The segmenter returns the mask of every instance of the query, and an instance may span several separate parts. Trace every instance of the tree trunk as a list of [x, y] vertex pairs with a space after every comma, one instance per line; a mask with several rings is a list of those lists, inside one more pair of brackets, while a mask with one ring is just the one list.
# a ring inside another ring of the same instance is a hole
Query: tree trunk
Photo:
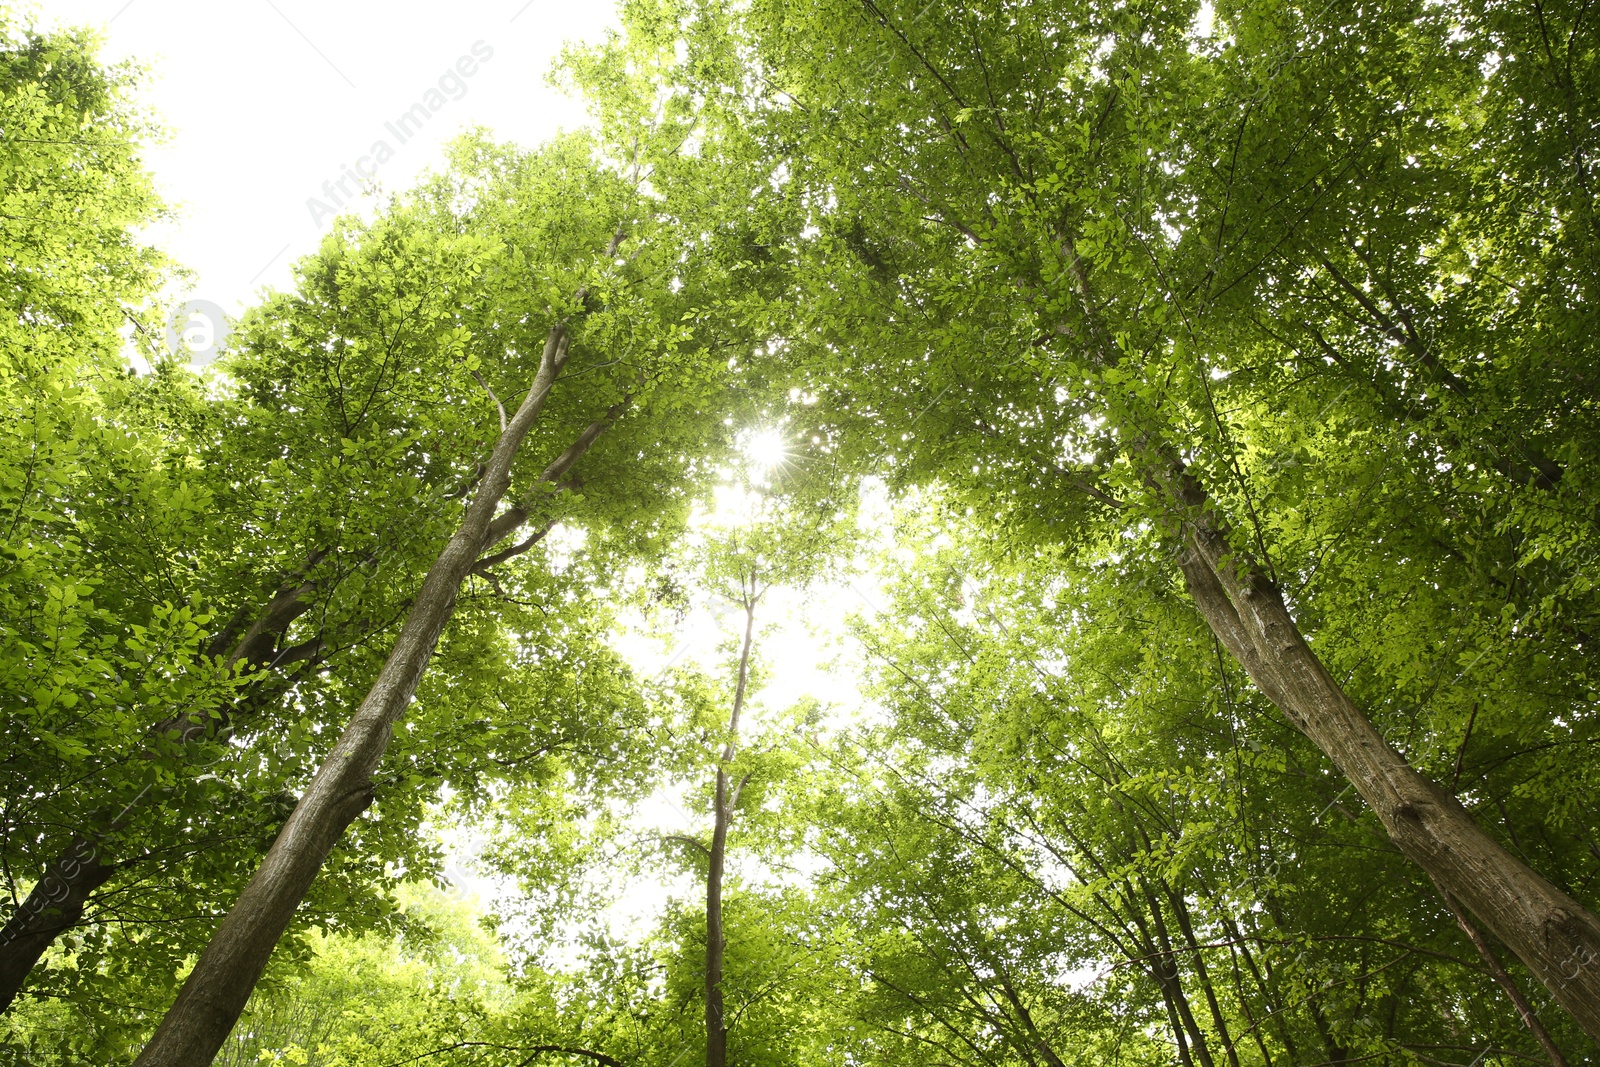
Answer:
[[[1577, 901], [1529, 868], [1482, 830], [1459, 800], [1412, 768], [1351, 701], [1309, 647], [1278, 591], [1248, 553], [1230, 543], [1229, 530], [1199, 481], [1176, 454], [1134, 418], [1120, 418], [1134, 468], [1166, 509], [1166, 526], [1185, 545], [1178, 561], [1192, 598], [1211, 629], [1262, 692], [1332, 761], [1378, 817], [1398, 849], [1509, 947], [1594, 1040], [1600, 1041], [1600, 921]], [[1119, 350], [1102, 323], [1084, 264], [1070, 238], [1062, 246], [1072, 288], [1086, 317], [1095, 359], [1105, 368], [1117, 366]]]
[[1160, 980], [1170, 991], [1172, 1001], [1182, 1024], [1188, 1034], [1193, 1053], [1201, 1067], [1213, 1067], [1214, 1063], [1205, 1035], [1195, 1019], [1191, 1005], [1182, 986], [1182, 972], [1164, 920], [1160, 903], [1142, 875], [1138, 880], [1142, 894], [1148, 906], [1159, 954], [1153, 962], [1159, 970]]
[[78, 839], [49, 865], [0, 936], [0, 1012], [10, 1007], [31, 970], [56, 938], [80, 920], [89, 896], [115, 872], [115, 866], [102, 863], [98, 848], [90, 841]]
[[726, 771], [720, 767], [717, 772], [715, 798], [715, 822], [710, 850], [706, 897], [706, 957], [705, 982], [706, 1067], [726, 1067], [727, 1033], [721, 985], [725, 944], [721, 901], [728, 822], [727, 804], [728, 778]]
[[755, 597], [753, 575], [745, 600], [746, 626], [741, 650], [735, 694], [729, 721], [729, 737], [717, 770], [714, 803], [714, 824], [709, 856], [706, 898], [706, 925], [707, 933], [705, 977], [706, 1067], [727, 1067], [727, 1030], [721, 986], [725, 943], [722, 910], [722, 893], [727, 838], [732, 811], [739, 789], [735, 788], [730, 797], [728, 767], [736, 753], [739, 721], [748, 681], [748, 668], [753, 640]]
[[1582, 905], [1521, 862], [1480, 828], [1462, 803], [1419, 773], [1384, 739], [1336, 683], [1307, 644], [1277, 590], [1247, 553], [1233, 547], [1203, 488], [1179, 460], [1143, 443], [1136, 457], [1151, 484], [1166, 493], [1186, 548], [1179, 560], [1189, 591], [1211, 629], [1264, 693], [1334, 763], [1378, 817], [1396, 846], [1477, 918], [1526, 965], [1591, 1037], [1600, 1042], [1600, 921]]
[[1194, 932], [1187, 905], [1182, 894], [1163, 881], [1162, 886], [1167, 898], [1175, 921], [1186, 945], [1187, 954], [1193, 961], [1197, 979], [1205, 996], [1218, 1039], [1222, 1045], [1230, 1067], [1240, 1067], [1240, 1060], [1224, 1014], [1221, 1009], [1212, 979], [1204, 957], [1204, 950]]
[[566, 361], [570, 338], [563, 324], [550, 330], [537, 375], [523, 402], [498, 439], [466, 515], [428, 573], [389, 658], [341, 738], [317, 772], [258, 869], [200, 957], [175, 1002], [136, 1061], [134, 1067], [195, 1067], [211, 1062], [236, 1023], [273, 950], [334, 844], [373, 798], [370, 777], [384, 753], [394, 725], [411, 700], [446, 622], [452, 616], [460, 583], [479, 560], [495, 510], [509, 486], [512, 461]]

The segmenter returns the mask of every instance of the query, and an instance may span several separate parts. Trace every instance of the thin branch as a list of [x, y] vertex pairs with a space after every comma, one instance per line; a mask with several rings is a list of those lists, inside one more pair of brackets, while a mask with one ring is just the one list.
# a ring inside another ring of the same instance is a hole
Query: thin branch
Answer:
[[550, 1045], [515, 1046], [483, 1041], [463, 1041], [442, 1047], [401, 1060], [389, 1062], [383, 1067], [398, 1067], [458, 1049], [471, 1048], [486, 1048], [519, 1053], [532, 1053], [522, 1064], [529, 1064], [540, 1055], [552, 1053], [584, 1057], [608, 1067], [626, 1067], [621, 1061], [602, 1053], [580, 1048]]
[[1477, 929], [1461, 906], [1436, 878], [1431, 880], [1467, 938], [1476, 950], [1490, 974], [1514, 1005], [1524, 1025], [1535, 1038], [1549, 1059], [1552, 1067], [1568, 1067], [1565, 1057], [1539, 1019], [1531, 1004], [1501, 963], [1481, 931]]
[[697, 849], [703, 854], [709, 858], [711, 854], [709, 849], [704, 843], [697, 839], [687, 835], [675, 834], [664, 835], [664, 840], [675, 841], [690, 845]]
[[485, 379], [475, 368], [471, 373], [474, 378], [495, 404], [498, 413], [500, 430], [503, 434], [507, 425], [507, 416], [503, 404], [494, 392]]
[[480, 575], [487, 575], [490, 568], [526, 552], [544, 539], [555, 526], [555, 520], [550, 520], [524, 540], [510, 547], [479, 559], [469, 573]]

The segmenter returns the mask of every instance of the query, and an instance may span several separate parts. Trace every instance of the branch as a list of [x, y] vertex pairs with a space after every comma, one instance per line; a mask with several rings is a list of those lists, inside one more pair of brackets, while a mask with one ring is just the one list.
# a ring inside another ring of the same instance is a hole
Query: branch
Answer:
[[556, 482], [590, 449], [596, 439], [621, 416], [632, 403], [632, 394], [630, 393], [609, 408], [601, 417], [590, 424], [567, 449], [542, 472], [540, 480], [544, 482]]
[[674, 834], [664, 835], [664, 840], [681, 842], [695, 847], [709, 859], [711, 854], [709, 848], [702, 842], [695, 838], [686, 835]]
[[551, 1045], [514, 1046], [482, 1041], [462, 1041], [404, 1059], [385, 1064], [384, 1067], [398, 1067], [447, 1052], [465, 1048], [480, 1047], [512, 1052], [533, 1053], [522, 1063], [526, 1065], [542, 1054], [554, 1053], [588, 1058], [606, 1067], [626, 1067], [621, 1061], [602, 1053], [580, 1048]]
[[1457, 751], [1451, 785], [1452, 793], [1457, 789], [1463, 769], [1464, 754], [1474, 728], [1476, 716], [1479, 709], [1479, 702], [1475, 701], [1471, 710], [1463, 738]]
[[323, 651], [325, 646], [321, 634], [285, 649], [276, 656], [268, 666], [272, 668], [277, 668], [292, 665], [296, 663], [314, 661]]
[[486, 574], [491, 567], [526, 552], [543, 539], [554, 527], [556, 521], [550, 520], [523, 541], [499, 552], [483, 557], [476, 562], [469, 574]]
[[1484, 936], [1471, 921], [1468, 915], [1458, 902], [1435, 877], [1432, 881], [1462, 931], [1478, 953], [1490, 975], [1511, 1001], [1524, 1025], [1537, 1041], [1554, 1067], [1568, 1067], [1565, 1056], [1542, 1024], [1529, 1001], [1500, 962]]
[[507, 425], [507, 417], [503, 404], [483, 377], [477, 370], [472, 370], [472, 375], [495, 404], [498, 412], [500, 431], [504, 432]]
[[[616, 421], [632, 402], [632, 394], [628, 394], [582, 431], [572, 444], [543, 471], [538, 480], [539, 484], [556, 483], [589, 449], [602, 433]], [[528, 520], [534, 507], [530, 498], [517, 503], [490, 522], [482, 549], [487, 550], [503, 540]]]

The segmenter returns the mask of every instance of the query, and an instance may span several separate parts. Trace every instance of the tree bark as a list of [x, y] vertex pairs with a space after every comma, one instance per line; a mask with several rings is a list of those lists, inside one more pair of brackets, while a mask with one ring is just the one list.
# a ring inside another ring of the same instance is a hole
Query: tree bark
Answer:
[[21, 989], [32, 968], [60, 935], [80, 921], [89, 896], [115, 873], [115, 866], [103, 863], [98, 848], [90, 840], [78, 839], [51, 863], [0, 935], [0, 1012], [8, 1009]]
[[[1528, 867], [1481, 829], [1458, 799], [1411, 767], [1352, 702], [1310, 648], [1277, 589], [1247, 551], [1235, 547], [1228, 528], [1201, 483], [1174, 452], [1134, 417], [1115, 418], [1129, 445], [1129, 458], [1165, 514], [1165, 525], [1184, 547], [1177, 560], [1191, 595], [1209, 627], [1267, 698], [1334, 763], [1380, 820], [1395, 846], [1514, 952], [1592, 1039], [1600, 1043], [1600, 920], [1576, 900]], [[1119, 364], [1118, 349], [1104, 327], [1084, 264], [1070, 238], [1061, 245], [1069, 280], [1089, 327], [1089, 341], [1096, 361], [1108, 369]]]
[[738, 727], [748, 681], [748, 668], [753, 640], [755, 600], [754, 576], [745, 597], [746, 626], [741, 649], [735, 693], [729, 723], [729, 736], [717, 770], [714, 801], [714, 824], [709, 856], [706, 898], [706, 921], [707, 935], [705, 981], [706, 1067], [727, 1067], [727, 1031], [721, 985], [725, 944], [722, 908], [722, 895], [727, 838], [733, 807], [739, 790], [735, 787], [730, 798], [728, 767], [737, 752]]
[[1187, 947], [1187, 953], [1194, 962], [1196, 977], [1205, 996], [1216, 1033], [1231, 1067], [1240, 1067], [1240, 1060], [1224, 1014], [1221, 1009], [1204, 956], [1204, 951], [1194, 932], [1187, 905], [1182, 894], [1163, 881], [1162, 886], [1180, 933]]
[[1160, 903], [1144, 878], [1140, 876], [1139, 883], [1141, 892], [1148, 908], [1159, 954], [1154, 962], [1164, 987], [1170, 990], [1170, 995], [1182, 1024], [1188, 1035], [1193, 1053], [1201, 1067], [1213, 1067], [1214, 1063], [1204, 1032], [1198, 1025], [1188, 998], [1182, 986], [1182, 972], [1164, 920]]
[[1480, 828], [1463, 804], [1410, 766], [1345, 694], [1307, 644], [1278, 591], [1247, 553], [1233, 546], [1203, 487], [1178, 459], [1145, 442], [1136, 449], [1149, 484], [1165, 494], [1185, 548], [1178, 561], [1190, 592], [1207, 624], [1265, 695], [1334, 763], [1378, 817], [1395, 845], [1512, 950], [1593, 1039], [1600, 1041], [1600, 921], [1580, 903], [1521, 862]]
[[341, 738], [317, 772], [258, 869], [200, 957], [175, 1002], [136, 1061], [134, 1067], [191, 1067], [211, 1063], [238, 1019], [273, 950], [334, 844], [373, 798], [371, 776], [386, 749], [394, 725], [408, 705], [454, 607], [459, 585], [479, 560], [496, 508], [509, 487], [511, 466], [519, 446], [536, 419], [567, 358], [569, 334], [560, 323], [550, 330], [536, 377], [520, 407], [498, 439], [472, 501], [460, 525], [430, 569], [386, 663]]

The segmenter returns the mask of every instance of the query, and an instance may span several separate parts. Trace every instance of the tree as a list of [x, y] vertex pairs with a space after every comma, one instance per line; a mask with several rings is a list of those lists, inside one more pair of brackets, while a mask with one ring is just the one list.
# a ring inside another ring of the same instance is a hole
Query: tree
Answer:
[[[1314, 749], [1253, 693], [1156, 560], [1117, 545], [1084, 546], [1071, 554], [1029, 547], [937, 498], [907, 508], [886, 573], [885, 608], [861, 634], [889, 723], [853, 738], [846, 756], [862, 786], [828, 820], [840, 899], [856, 933], [854, 959], [873, 989], [871, 1018], [879, 1029], [920, 1021], [919, 1040], [975, 1044], [992, 1058], [1037, 1056], [1039, 1040], [1061, 1052], [1098, 1038], [1138, 1063], [1142, 1054], [1108, 1020], [1167, 1033], [1167, 1048], [1145, 1051], [1158, 1062], [1271, 1063], [1439, 1053], [1450, 1047], [1539, 1058], [1541, 1050], [1426, 880], [1414, 877], [1370, 822], [1354, 817]], [[1581, 1044], [1579, 1033], [1540, 1001], [1562, 1046]]]
[[707, 531], [700, 564], [702, 582], [742, 613], [743, 626], [732, 670], [734, 680], [711, 794], [712, 824], [709, 843], [693, 842], [706, 858], [704, 995], [706, 1067], [727, 1067], [729, 1029], [723, 986], [724, 960], [726, 945], [723, 912], [724, 881], [729, 837], [735, 811], [753, 772], [749, 770], [732, 780], [740, 743], [740, 721], [749, 694], [758, 604], [775, 582], [802, 583], [813, 579], [840, 538], [842, 517], [826, 492], [815, 500], [816, 486], [801, 486], [796, 498], [769, 497], [764, 487], [746, 487], [743, 509], [750, 513], [738, 516], [725, 530]]
[[[122, 367], [125, 329], [138, 339], [160, 331], [150, 298], [164, 277], [164, 259], [132, 235], [162, 212], [139, 160], [140, 142], [153, 132], [128, 99], [135, 71], [98, 66], [93, 38], [83, 33], [36, 34], [8, 12], [0, 17], [0, 125], [0, 169], [5, 189], [0, 221], [7, 235], [0, 373], [4, 422], [0, 426], [0, 489], [6, 514], [0, 598], [5, 637], [0, 689], [6, 712], [5, 831], [9, 906], [0, 940], [0, 1009], [10, 1004], [29, 967], [60, 930], [76, 922], [85, 902], [73, 884], [102, 884], [114, 869], [94, 840], [82, 841], [44, 868], [25, 901], [18, 902], [16, 849], [31, 858], [56, 845], [56, 786], [100, 772], [123, 737], [178, 706], [203, 711], [232, 696], [235, 683], [203, 660], [205, 608], [184, 597], [147, 596], [135, 560], [170, 548], [204, 504], [191, 481], [170, 459], [170, 443], [150, 397], [162, 387], [129, 381]], [[153, 786], [147, 763], [120, 770], [122, 788], [100, 798], [107, 822], [122, 827], [129, 798]], [[135, 507], [154, 517], [134, 532], [126, 529], [125, 514]], [[193, 668], [187, 677], [172, 677], [175, 663]], [[179, 409], [195, 397], [174, 397]]]
[[[537, 368], [522, 367], [533, 380], [515, 414], [508, 416], [469, 355], [464, 366], [498, 408], [501, 429], [493, 451], [472, 480], [471, 501], [410, 605], [400, 635], [362, 704], [311, 782], [256, 873], [208, 946], [138, 1063], [186, 1062], [213, 1055], [235, 1020], [276, 943], [335, 842], [372, 799], [372, 775], [453, 611], [462, 580], [529, 547], [541, 534], [503, 550], [499, 547], [534, 516], [542, 494], [559, 486], [599, 437], [624, 415], [715, 427], [714, 406], [699, 402], [739, 365], [715, 353], [723, 339], [712, 326], [697, 340], [683, 323], [695, 318], [705, 276], [725, 282], [726, 266], [713, 249], [703, 262], [684, 262], [674, 237], [699, 218], [656, 211], [641, 187], [646, 171], [654, 189], [671, 188], [685, 176], [672, 174], [673, 160], [698, 119], [681, 111], [636, 132], [623, 173], [590, 163], [571, 150], [550, 160], [564, 165], [563, 177], [589, 185], [573, 211], [560, 180], [527, 189], [550, 199], [517, 202], [511, 233], [526, 240], [529, 228], [549, 238], [544, 244], [508, 244], [520, 270], [500, 279], [532, 293], [542, 308], [512, 323], [548, 322]], [[496, 512], [512, 480], [523, 438], [540, 422], [545, 400], [555, 394], [576, 342], [588, 372], [612, 370], [610, 404], [548, 460], [504, 511]], [[493, 377], [514, 382], [527, 356], [493, 328], [518, 305], [493, 303], [485, 337], [494, 355]], [[739, 330], [738, 302], [708, 309], [706, 317]], [[472, 333], [462, 324], [446, 334], [458, 347]], [[480, 212], [494, 223], [505, 220], [490, 203]], [[635, 250], [622, 256], [624, 241]]]
[[[182, 604], [216, 604], [222, 620], [209, 635], [192, 625], [187, 653], [154, 645], [150, 658], [179, 696], [161, 694], [112, 720], [102, 692], [89, 730], [69, 735], [91, 753], [90, 769], [62, 770], [40, 813], [52, 826], [11, 861], [55, 854], [73, 876], [36, 881], [35, 899], [65, 885], [79, 908], [99, 889], [93, 921], [147, 924], [121, 954], [143, 959], [156, 988], [201, 944], [194, 925], [170, 920], [237, 891], [267, 845], [260, 828], [282, 822], [307, 772], [330, 745], [349, 689], [368, 685], [381, 664], [381, 644], [403, 613], [426, 564], [427, 533], [446, 522], [475, 473], [472, 441], [495, 406], [462, 363], [459, 312], [447, 299], [496, 266], [486, 236], [450, 234], [461, 221], [412, 203], [370, 226], [344, 229], [307, 265], [301, 299], [282, 298], [242, 324], [243, 350], [226, 363], [245, 395], [206, 405], [169, 364], [134, 399], [155, 414], [170, 453], [144, 479], [183, 479], [188, 507], [171, 515], [171, 542], [125, 550], [118, 537], [140, 540], [151, 532], [99, 521], [91, 544], [131, 575], [121, 624], [165, 611], [162, 597], [176, 588]], [[430, 776], [396, 776], [379, 819], [363, 826], [365, 859], [344, 865], [330, 886], [347, 923], [384, 921], [383, 898], [355, 886], [392, 884], [384, 865], [426, 866], [410, 830], [443, 773], [458, 780], [476, 773], [470, 747], [447, 750]], [[545, 429], [584, 442], [564, 458], [567, 469], [592, 450], [606, 406], [562, 405]], [[462, 640], [444, 663], [461, 683], [474, 671], [496, 672], [506, 647]], [[97, 952], [40, 983], [52, 992], [75, 995], [98, 982]], [[474, 581], [506, 581], [505, 564], [539, 545], [541, 530], [483, 561]], [[500, 165], [509, 196], [537, 164], [502, 155]], [[409, 393], [392, 387], [403, 367], [430, 374], [430, 390]], [[47, 937], [12, 956], [17, 984], [49, 942]], [[229, 687], [202, 702], [215, 657]], [[335, 323], [327, 310], [358, 298], [364, 310]], [[623, 476], [638, 494], [660, 467]], [[150, 865], [164, 859], [172, 881], [150, 885]], [[548, 183], [562, 167], [558, 151], [542, 163]], [[540, 519], [552, 524], [563, 512], [545, 502]], [[36, 765], [31, 777], [39, 791], [52, 778]], [[100, 519], [80, 500], [75, 514]], [[73, 862], [92, 850], [99, 864]]]

